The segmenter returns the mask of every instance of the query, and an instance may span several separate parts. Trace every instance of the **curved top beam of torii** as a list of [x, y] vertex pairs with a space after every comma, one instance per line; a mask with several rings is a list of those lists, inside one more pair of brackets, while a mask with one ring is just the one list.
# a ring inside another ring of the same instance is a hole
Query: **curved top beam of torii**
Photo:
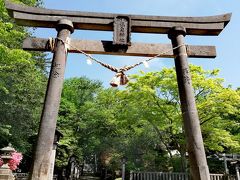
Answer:
[[224, 28], [229, 22], [231, 17], [231, 13], [216, 16], [198, 17], [180, 17], [158, 16], [129, 15], [125, 14], [96, 13], [89, 12], [69, 11], [59, 10], [55, 10], [40, 8], [31, 7], [23, 5], [15, 4], [5, 0], [6, 7], [10, 13], [10, 14], [16, 21], [19, 25], [35, 27], [41, 27], [52, 28], [56, 27], [58, 20], [63, 19], [67, 19], [73, 22], [75, 29], [90, 30], [113, 31], [113, 26], [114, 18], [120, 16], [128, 17], [131, 22], [131, 32], [150, 33], [154, 33], [167, 34], [169, 31], [169, 29], [175, 26], [180, 26], [185, 27], [188, 35], [218, 35]]

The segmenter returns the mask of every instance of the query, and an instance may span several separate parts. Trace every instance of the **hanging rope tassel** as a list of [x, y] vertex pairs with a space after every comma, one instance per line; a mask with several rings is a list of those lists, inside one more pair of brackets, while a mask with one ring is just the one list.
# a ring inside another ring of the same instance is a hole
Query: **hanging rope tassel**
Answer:
[[116, 73], [116, 74], [112, 79], [110, 83], [111, 86], [114, 87], [118, 87], [120, 85], [126, 85], [129, 81], [128, 77], [123, 72], [120, 72]]
[[47, 46], [50, 50], [53, 54], [55, 50], [55, 39], [50, 37], [49, 36]]

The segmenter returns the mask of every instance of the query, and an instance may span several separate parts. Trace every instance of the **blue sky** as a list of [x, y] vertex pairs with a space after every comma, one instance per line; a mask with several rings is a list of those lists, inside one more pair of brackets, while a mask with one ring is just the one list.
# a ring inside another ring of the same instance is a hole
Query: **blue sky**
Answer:
[[[146, 15], [173, 16], [206, 16], [215, 15], [232, 12], [233, 12], [231, 21], [220, 35], [215, 37], [190, 36], [186, 37], [186, 44], [203, 45], [215, 45], [217, 49], [217, 58], [213, 59], [189, 59], [190, 63], [203, 66], [206, 69], [220, 69], [220, 73], [219, 77], [225, 78], [225, 86], [230, 84], [235, 88], [240, 86], [240, 60], [238, 52], [240, 52], [240, 37], [240, 2], [237, 0], [172, 0], [165, 1], [157, 0], [87, 0], [59, 0], [55, 1], [51, 0], [44, 0], [44, 7], [52, 9], [98, 12], [120, 13]], [[83, 55], [77, 54], [69, 54], [66, 70], [65, 78], [85, 76], [91, 79], [97, 79], [103, 82], [104, 86], [109, 87], [109, 82], [114, 75], [114, 73], [102, 67], [95, 63], [90, 66], [86, 64], [86, 59]], [[142, 58], [134, 57], [127, 57], [103, 55], [93, 55], [96, 57], [107, 63], [111, 64], [117, 67], [133, 64], [143, 59]], [[72, 38], [80, 39], [99, 40], [112, 40], [112, 32], [88, 31], [83, 31], [77, 30], [72, 34]], [[173, 59], [158, 58], [150, 62], [150, 69], [146, 69], [143, 65], [128, 72], [128, 74], [132, 74], [136, 73], [140, 70], [147, 71], [157, 71], [164, 67], [172, 67], [174, 62]], [[170, 43], [170, 41], [166, 35], [140, 34], [132, 34], [132, 41], [151, 43]], [[40, 37], [56, 37], [56, 31], [52, 29], [48, 29], [38, 28], [35, 33], [35, 36]]]

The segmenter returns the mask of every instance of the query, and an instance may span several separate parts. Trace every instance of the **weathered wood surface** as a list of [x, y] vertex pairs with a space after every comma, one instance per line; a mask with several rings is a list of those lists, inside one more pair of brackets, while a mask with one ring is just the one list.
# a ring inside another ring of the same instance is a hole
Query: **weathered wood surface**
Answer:
[[57, 21], [61, 19], [67, 19], [73, 22], [75, 29], [94, 30], [113, 31], [114, 18], [118, 16], [128, 16], [131, 20], [131, 32], [150, 33], [158, 33], [167, 34], [170, 28], [177, 26], [181, 26], [185, 27], [188, 35], [218, 35], [230, 21], [231, 15], [230, 13], [216, 16], [198, 17], [180, 17], [158, 16], [129, 15], [125, 14], [96, 13], [86, 12], [73, 11], [53, 10], [41, 8], [30, 7], [22, 5], [12, 3], [8, 1], [5, 1], [6, 7], [11, 15], [16, 21], [19, 25], [35, 27], [41, 27], [52, 28], [56, 27]]
[[[134, 56], [142, 56], [151, 57], [164, 52], [169, 51], [166, 53], [161, 55], [160, 57], [165, 57], [170, 58], [174, 57], [171, 44], [158, 44], [136, 43], [132, 43], [132, 45], [128, 47], [114, 46], [112, 41], [105, 41], [83, 40], [76, 40], [72, 39], [70, 48], [68, 52], [75, 53], [79, 53], [74, 47], [83, 51], [90, 54], [106, 54], [111, 55]], [[189, 57], [202, 58], [216, 58], [216, 50], [215, 46], [200, 46], [186, 45], [187, 49], [187, 53]], [[50, 48], [48, 46], [48, 39], [40, 38], [26, 38], [23, 43], [23, 50], [42, 51], [50, 51]]]

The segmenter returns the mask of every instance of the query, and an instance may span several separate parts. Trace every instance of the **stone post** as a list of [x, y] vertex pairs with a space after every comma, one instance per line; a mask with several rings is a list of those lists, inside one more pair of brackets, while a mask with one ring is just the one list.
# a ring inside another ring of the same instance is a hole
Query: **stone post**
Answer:
[[126, 164], [127, 160], [126, 157], [123, 157], [122, 160], [122, 180], [125, 180], [125, 176]]
[[56, 129], [55, 134], [54, 140], [53, 147], [51, 155], [51, 159], [50, 161], [51, 163], [48, 175], [48, 179], [51, 180], [53, 179], [54, 173], [55, 160], [56, 156], [56, 152], [58, 144], [59, 141], [62, 136], [63, 138], [63, 134]]

